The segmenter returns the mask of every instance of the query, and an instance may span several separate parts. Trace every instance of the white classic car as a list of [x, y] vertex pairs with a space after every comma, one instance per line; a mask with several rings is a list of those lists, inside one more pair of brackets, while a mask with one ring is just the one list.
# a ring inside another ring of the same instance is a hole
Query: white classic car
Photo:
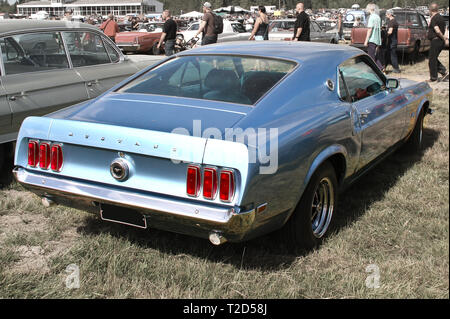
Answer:
[[[218, 42], [238, 41], [247, 40], [250, 36], [251, 32], [247, 32], [244, 26], [240, 22], [227, 20], [223, 20], [223, 33], [219, 34], [218, 38]], [[188, 41], [194, 37], [198, 30], [200, 26], [200, 21], [191, 24], [186, 31], [180, 32], [184, 37], [185, 40]], [[199, 35], [200, 41], [197, 43], [201, 43], [202, 34]]]

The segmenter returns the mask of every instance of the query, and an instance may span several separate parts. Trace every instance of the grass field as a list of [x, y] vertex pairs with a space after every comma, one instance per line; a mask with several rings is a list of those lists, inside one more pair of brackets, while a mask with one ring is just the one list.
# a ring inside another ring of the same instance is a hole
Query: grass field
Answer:
[[[156, 230], [144, 231], [100, 221], [98, 217], [84, 212], [62, 207], [43, 208], [39, 199], [16, 184], [0, 190], [0, 298], [449, 298], [449, 96], [448, 83], [433, 84], [435, 91], [433, 107], [435, 112], [426, 122], [424, 152], [413, 156], [406, 156], [399, 152], [392, 155], [342, 195], [330, 236], [318, 250], [298, 256], [289, 254], [276, 233], [250, 242], [213, 247], [208, 241]], [[413, 66], [403, 65], [403, 76], [419, 80], [428, 80], [427, 59]], [[66, 288], [66, 266], [76, 264], [80, 272], [80, 288], [72, 289]], [[379, 288], [367, 288], [366, 280], [370, 283], [376, 267], [379, 271]], [[448, 50], [440, 56], [448, 68]]]

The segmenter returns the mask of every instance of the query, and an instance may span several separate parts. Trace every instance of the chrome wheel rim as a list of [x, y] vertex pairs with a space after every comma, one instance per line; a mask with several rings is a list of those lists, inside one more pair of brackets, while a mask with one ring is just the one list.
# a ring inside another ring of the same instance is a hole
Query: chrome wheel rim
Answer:
[[321, 238], [326, 232], [331, 221], [333, 213], [335, 201], [334, 194], [334, 189], [333, 185], [331, 181], [328, 177], [323, 177], [320, 181], [314, 193], [311, 210], [311, 221], [312, 229], [313, 233], [316, 238]]

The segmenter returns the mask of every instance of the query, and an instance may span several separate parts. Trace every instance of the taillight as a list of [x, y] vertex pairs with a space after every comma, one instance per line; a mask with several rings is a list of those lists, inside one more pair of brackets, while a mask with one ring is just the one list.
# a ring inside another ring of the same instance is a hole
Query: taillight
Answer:
[[28, 165], [32, 167], [36, 167], [39, 161], [39, 145], [37, 141], [29, 141], [28, 146]]
[[222, 170], [220, 174], [220, 187], [219, 196], [221, 201], [227, 202], [231, 202], [232, 199], [234, 194], [235, 188], [234, 176], [234, 172], [231, 170]]
[[50, 146], [48, 143], [44, 142], [45, 143], [41, 143], [39, 147], [39, 167], [42, 169], [48, 169], [50, 162], [51, 155], [50, 152]]
[[62, 149], [61, 145], [57, 144], [53, 144], [51, 148], [51, 169], [54, 171], [60, 171], [63, 163], [63, 158]]
[[203, 174], [203, 196], [205, 199], [209, 199], [211, 200], [215, 198], [217, 190], [217, 172], [215, 168], [205, 168]]
[[187, 194], [190, 196], [197, 197], [199, 193], [201, 185], [201, 178], [200, 169], [198, 166], [194, 166], [190, 165], [187, 170]]

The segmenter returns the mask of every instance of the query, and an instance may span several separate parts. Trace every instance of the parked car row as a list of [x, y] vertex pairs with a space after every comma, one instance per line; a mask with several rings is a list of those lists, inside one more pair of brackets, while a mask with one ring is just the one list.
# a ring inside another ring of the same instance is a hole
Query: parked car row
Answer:
[[32, 115], [37, 116], [46, 114], [57, 110], [98, 96], [129, 76], [148, 65], [148, 63], [135, 63], [128, 60], [111, 40], [96, 28], [86, 24], [75, 24], [53, 21], [7, 20], [0, 22], [0, 49], [1, 53], [0, 76], [0, 165], [8, 155], [9, 144], [16, 140], [17, 134], [23, 119]]

